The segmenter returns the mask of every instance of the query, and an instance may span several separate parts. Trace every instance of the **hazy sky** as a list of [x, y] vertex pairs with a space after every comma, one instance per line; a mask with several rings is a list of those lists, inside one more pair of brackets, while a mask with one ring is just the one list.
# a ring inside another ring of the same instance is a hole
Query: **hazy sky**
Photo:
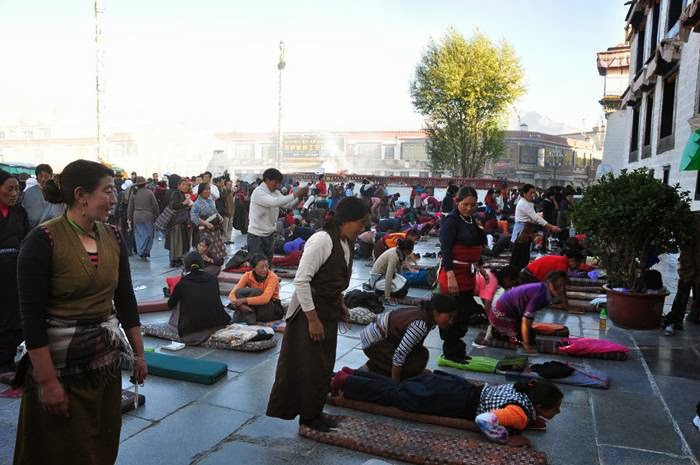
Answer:
[[[355, 0], [351, 1], [307, 0], [104, 0], [104, 34], [105, 120], [110, 131], [174, 125], [217, 130], [273, 130], [277, 123], [277, 75], [278, 42], [284, 40], [287, 50], [287, 68], [284, 72], [284, 130], [420, 129], [422, 118], [413, 111], [408, 88], [416, 65], [430, 38], [440, 39], [449, 26], [469, 37], [477, 28], [494, 40], [510, 41], [523, 62], [528, 92], [516, 105], [520, 113], [534, 112], [574, 128], [593, 125], [600, 118], [602, 83], [595, 66], [595, 53], [622, 41], [625, 11], [624, 0]], [[90, 131], [95, 119], [95, 28], [92, 0], [0, 0], [0, 125], [22, 120], [77, 125]]]

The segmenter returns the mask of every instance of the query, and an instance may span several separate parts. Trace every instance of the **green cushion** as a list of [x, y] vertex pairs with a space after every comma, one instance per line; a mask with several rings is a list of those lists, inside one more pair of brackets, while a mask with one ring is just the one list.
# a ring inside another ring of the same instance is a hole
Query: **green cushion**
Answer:
[[223, 363], [196, 359], [186, 357], [166, 355], [152, 352], [146, 352], [145, 357], [148, 368], [148, 374], [150, 375], [182, 380], [202, 384], [212, 385], [227, 374], [227, 365]]
[[441, 354], [437, 359], [437, 364], [440, 366], [445, 366], [468, 371], [487, 373], [495, 373], [498, 362], [498, 359], [489, 357], [479, 356], [471, 356], [471, 359], [467, 361], [467, 363], [462, 364], [446, 359]]

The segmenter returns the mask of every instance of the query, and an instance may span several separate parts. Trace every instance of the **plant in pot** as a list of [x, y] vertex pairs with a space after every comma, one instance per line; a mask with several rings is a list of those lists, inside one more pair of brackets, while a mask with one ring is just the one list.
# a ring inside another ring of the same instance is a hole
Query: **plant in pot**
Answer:
[[644, 273], [654, 256], [674, 250], [690, 236], [691, 215], [689, 192], [680, 190], [680, 185], [670, 186], [653, 177], [653, 171], [643, 167], [631, 171], [623, 169], [617, 177], [611, 173], [605, 175], [598, 182], [587, 189], [582, 199], [572, 207], [571, 218], [576, 230], [589, 235], [588, 248], [591, 253], [599, 257], [601, 266], [606, 270], [608, 282], [606, 286], [608, 315], [617, 325], [633, 329], [651, 329], [659, 327], [665, 298], [669, 293], [664, 289], [660, 292], [647, 292]]

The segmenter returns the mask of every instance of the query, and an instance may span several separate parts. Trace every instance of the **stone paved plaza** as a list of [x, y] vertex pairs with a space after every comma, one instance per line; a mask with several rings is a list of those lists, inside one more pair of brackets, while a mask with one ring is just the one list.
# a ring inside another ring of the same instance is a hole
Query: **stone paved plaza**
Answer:
[[[689, 325], [673, 337], [664, 337], [661, 331], [630, 331], [617, 328], [610, 321], [605, 333], [598, 331], [598, 318], [596, 314], [568, 315], [563, 311], [547, 310], [538, 313], [538, 320], [567, 324], [573, 336], [600, 337], [627, 345], [631, 350], [629, 359], [623, 362], [586, 359], [575, 360], [587, 366], [607, 372], [611, 378], [610, 391], [561, 386], [565, 396], [560, 414], [549, 422], [547, 433], [527, 432], [535, 448], [546, 452], [550, 465], [697, 465], [700, 452], [700, 433], [692, 424], [695, 406], [700, 399], [700, 327]], [[118, 463], [122, 465], [249, 464], [361, 464], [375, 457], [318, 443], [298, 436], [296, 421], [287, 422], [266, 417], [264, 412], [273, 380], [279, 347], [258, 354], [188, 347], [175, 355], [220, 361], [228, 365], [228, 377], [210, 386], [150, 376], [141, 391], [146, 395], [146, 405], [124, 416]], [[132, 258], [133, 280], [137, 298], [143, 300], [161, 297], [165, 276], [177, 274], [178, 270], [167, 269], [167, 253], [159, 242], [155, 246], [153, 262], [145, 263]], [[11, 464], [20, 401], [0, 398], [0, 464]], [[339, 336], [336, 369], [343, 366], [358, 367], [366, 360], [360, 348], [359, 334], [362, 328], [354, 324], [348, 333]], [[657, 266], [663, 273], [666, 285], [673, 291], [676, 283], [676, 258], [670, 255]], [[356, 261], [350, 288], [360, 287], [370, 272], [365, 261]], [[436, 368], [435, 359], [440, 353], [441, 342], [435, 329], [425, 342], [431, 353], [429, 368]], [[504, 382], [503, 376], [469, 373], [448, 369], [458, 375], [487, 381]], [[499, 349], [472, 349], [471, 354], [501, 357], [507, 353]], [[166, 321], [168, 313], [142, 314], [143, 322]], [[419, 242], [416, 250], [421, 253], [436, 251], [436, 241]], [[283, 280], [281, 299], [288, 299], [292, 292], [291, 280]], [[372, 415], [328, 406], [328, 412], [362, 416]], [[160, 347], [168, 342], [146, 337], [146, 347]], [[412, 428], [441, 431], [440, 427], [412, 424]], [[470, 344], [479, 329], [470, 329], [466, 341]], [[411, 296], [425, 296], [429, 291], [412, 289]], [[245, 237], [238, 236], [232, 250], [245, 243]], [[403, 423], [399, 420], [382, 418], [384, 422]], [[669, 309], [673, 294], [665, 301]], [[126, 373], [122, 385], [129, 385]]]

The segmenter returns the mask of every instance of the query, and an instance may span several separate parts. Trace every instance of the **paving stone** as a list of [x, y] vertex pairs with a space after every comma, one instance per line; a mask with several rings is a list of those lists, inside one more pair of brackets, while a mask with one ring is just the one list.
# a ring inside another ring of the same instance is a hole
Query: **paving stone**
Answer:
[[606, 391], [608, 392], [591, 392], [595, 413], [595, 419], [600, 443], [677, 454], [682, 454], [680, 440], [673, 430], [672, 425], [660, 401], [656, 396], [625, 392]]
[[529, 438], [534, 449], [546, 452], [549, 465], [598, 465], [597, 448], [591, 409], [589, 405], [579, 405], [563, 404], [559, 414], [547, 422], [547, 432], [525, 432], [524, 435]]
[[336, 359], [336, 362], [334, 367], [334, 371], [338, 371], [345, 366], [356, 369], [359, 368], [366, 363], [367, 357], [361, 349], [353, 349], [341, 357]]
[[265, 413], [272, 386], [274, 382], [277, 360], [270, 359], [244, 372], [244, 376], [239, 376], [212, 391], [202, 399], [206, 403], [260, 415]]
[[117, 463], [147, 465], [166, 464], [171, 465], [188, 464], [199, 455], [207, 452], [249, 420], [251, 416], [243, 413], [207, 404], [194, 403], [165, 418], [159, 423], [124, 441], [121, 446]]
[[197, 358], [225, 363], [230, 371], [243, 372], [264, 362], [271, 359], [277, 359], [281, 346], [282, 335], [276, 333], [277, 345], [267, 350], [259, 352], [252, 352], [225, 350], [210, 350], [205, 354]]
[[694, 462], [689, 458], [685, 458], [670, 456], [646, 451], [623, 448], [611, 446], [600, 446], [601, 465], [690, 465]]
[[243, 464], [287, 465], [301, 463], [305, 463], [306, 459], [305, 457], [293, 455], [288, 452], [273, 449], [263, 445], [238, 441], [225, 442], [219, 449], [210, 453], [197, 464], [200, 465], [220, 465]]
[[122, 424], [120, 438], [120, 442], [123, 442], [152, 425], [154, 424], [153, 422], [139, 418], [130, 413], [128, 413], [122, 416]]
[[652, 395], [653, 393], [649, 379], [643, 367], [638, 352], [631, 351], [627, 360], [623, 361], [617, 361], [594, 359], [585, 359], [591, 368], [603, 371], [609, 375], [610, 379], [610, 391], [621, 391]]
[[8, 465], [12, 463], [12, 458], [13, 458], [16, 435], [17, 422], [15, 418], [0, 416], [0, 465]]
[[277, 450], [295, 454], [303, 454], [308, 452], [316, 446], [316, 442], [301, 436], [298, 434], [299, 426], [297, 420], [288, 421], [276, 418], [269, 417], [265, 415], [259, 415], [255, 420], [248, 423], [236, 433], [235, 439], [247, 442], [255, 442], [256, 444]]
[[696, 456], [700, 458], [700, 433], [697, 428], [693, 425], [692, 420], [695, 414], [697, 402], [700, 402], [700, 381], [692, 379], [686, 379], [673, 377], [657, 376], [655, 378], [658, 386], [669, 409], [673, 415], [684, 437]]
[[693, 351], [685, 349], [677, 349], [666, 347], [657, 347], [653, 348], [642, 348], [640, 349], [652, 373], [659, 376], [670, 376], [684, 378], [696, 379], [700, 380], [700, 357]]
[[[154, 421], [160, 420], [190, 403], [198, 399], [211, 389], [212, 387], [183, 381], [153, 376], [148, 377], [144, 386], [138, 391], [146, 397], [146, 404], [133, 412], [133, 415], [143, 419]], [[122, 374], [122, 386], [130, 386], [128, 379], [130, 375], [125, 370]], [[222, 380], [218, 383], [225, 383], [227, 380]]]

